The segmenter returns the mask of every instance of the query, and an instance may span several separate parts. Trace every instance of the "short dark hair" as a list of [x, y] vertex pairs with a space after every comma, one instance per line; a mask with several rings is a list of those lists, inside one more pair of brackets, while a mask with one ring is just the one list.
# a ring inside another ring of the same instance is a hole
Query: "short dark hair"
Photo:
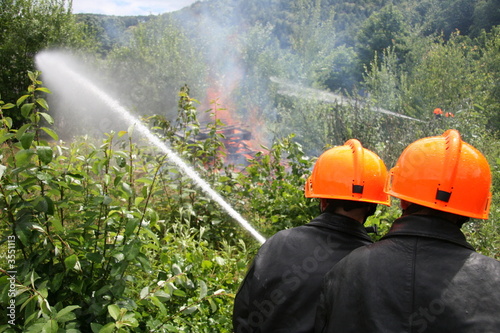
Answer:
[[337, 207], [341, 207], [342, 208], [346, 211], [350, 211], [354, 209], [366, 207], [370, 207], [377, 206], [377, 204], [373, 203], [357, 201], [348, 200], [336, 199], [326, 199], [327, 203], [329, 204], [328, 206], [333, 208]]

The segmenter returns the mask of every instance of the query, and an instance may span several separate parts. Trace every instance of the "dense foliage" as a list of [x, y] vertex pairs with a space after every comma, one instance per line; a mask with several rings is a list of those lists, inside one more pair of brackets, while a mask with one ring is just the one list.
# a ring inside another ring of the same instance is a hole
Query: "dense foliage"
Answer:
[[[184, 331], [205, 332], [230, 330], [231, 299], [258, 244], [200, 190], [163, 154], [148, 146], [148, 142], [134, 143], [134, 126], [125, 131], [107, 134], [101, 141], [83, 137], [69, 144], [58, 141], [57, 133], [41, 125], [42, 118], [50, 124], [54, 122], [47, 112], [49, 107], [42, 95], [49, 92], [38, 78], [38, 73], [29, 72], [32, 84], [28, 90], [30, 94], [20, 97], [16, 103], [26, 121], [22, 128], [13, 128], [11, 119], [3, 114], [0, 139], [4, 144], [1, 150], [2, 162], [0, 170], [1, 218], [4, 224], [3, 236], [14, 235], [18, 241], [15, 245], [18, 255], [12, 267], [3, 258], [0, 285], [2, 303], [9, 304], [10, 276], [15, 278], [17, 307], [15, 326], [3, 326], [1, 330], [26, 332], [89, 331], [97, 332], [130, 331]], [[311, 165], [298, 146], [289, 140], [278, 143], [266, 154], [257, 156], [248, 167], [247, 173], [238, 173], [234, 166], [224, 164], [216, 127], [223, 125], [218, 121], [208, 124], [212, 134], [206, 140], [186, 143], [199, 129], [194, 102], [183, 88], [180, 94], [178, 125], [155, 117], [148, 119], [156, 133], [171, 142], [176, 151], [221, 193], [258, 228], [269, 235], [280, 229], [298, 224], [314, 215], [317, 206], [303, 201], [301, 187], [304, 174]], [[12, 103], [0, 102], [3, 111], [15, 107]], [[179, 130], [185, 131], [182, 140], [174, 135]]]
[[[396, 1], [336, 0], [251, 1], [213, 0], [199, 2], [178, 12], [152, 17], [109, 17], [98, 15], [72, 15], [67, 0], [1, 1], [0, 122], [0, 302], [5, 309], [15, 298], [15, 326], [0, 320], [0, 332], [128, 332], [229, 332], [233, 296], [259, 243], [157, 147], [146, 141], [135, 127], [115, 128], [121, 124], [81, 90], [52, 94], [34, 67], [34, 55], [47, 48], [69, 48], [102, 76], [98, 79], [186, 162], [266, 238], [282, 229], [303, 224], [318, 213], [317, 202], [303, 197], [303, 185], [317, 156], [326, 148], [356, 137], [391, 167], [407, 144], [424, 136], [441, 134], [447, 128], [458, 128], [464, 139], [487, 155], [493, 174], [491, 214], [489, 221], [472, 221], [462, 228], [478, 252], [500, 259], [500, 90], [500, 14], [495, 0], [400, 0]], [[222, 115], [230, 113], [232, 124], [249, 125], [261, 145], [242, 165], [228, 162]], [[377, 224], [382, 235], [399, 213], [396, 201], [391, 208], [380, 208], [367, 224]], [[431, 111], [438, 106], [455, 117], [435, 118]], [[106, 120], [116, 127], [91, 125]]]

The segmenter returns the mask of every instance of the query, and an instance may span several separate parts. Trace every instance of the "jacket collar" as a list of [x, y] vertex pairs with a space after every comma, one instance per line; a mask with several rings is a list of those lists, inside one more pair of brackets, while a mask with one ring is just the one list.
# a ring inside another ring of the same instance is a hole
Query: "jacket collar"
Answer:
[[458, 226], [446, 220], [436, 217], [420, 215], [415, 214], [402, 217], [394, 221], [390, 230], [382, 239], [403, 235], [412, 236], [417, 236], [433, 238], [448, 241], [473, 250], [475, 249], [467, 242], [465, 237]]
[[320, 215], [304, 226], [314, 226], [322, 228], [325, 228], [345, 233], [353, 235], [366, 240], [372, 242], [372, 241], [365, 228], [361, 223], [349, 217], [343, 215], [332, 213], [327, 210]]

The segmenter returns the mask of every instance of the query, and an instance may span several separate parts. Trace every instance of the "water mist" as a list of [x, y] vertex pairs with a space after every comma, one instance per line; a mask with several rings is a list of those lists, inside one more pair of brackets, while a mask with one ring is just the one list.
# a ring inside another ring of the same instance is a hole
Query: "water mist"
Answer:
[[38, 68], [42, 71], [42, 75], [51, 77], [55, 81], [63, 85], [69, 82], [73, 82], [77, 84], [80, 89], [84, 89], [103, 102], [110, 110], [127, 122], [130, 126], [135, 124], [135, 129], [145, 138], [163, 152], [168, 158], [172, 162], [183, 172], [197, 184], [209, 197], [215, 201], [233, 218], [258, 241], [262, 244], [266, 239], [261, 235], [236, 211], [216, 192], [211, 188], [209, 184], [205, 181], [172, 150], [126, 109], [122, 106], [114, 99], [100, 89], [88, 79], [67, 65], [65, 59], [56, 53], [52, 52], [44, 52], [36, 56], [36, 61]]

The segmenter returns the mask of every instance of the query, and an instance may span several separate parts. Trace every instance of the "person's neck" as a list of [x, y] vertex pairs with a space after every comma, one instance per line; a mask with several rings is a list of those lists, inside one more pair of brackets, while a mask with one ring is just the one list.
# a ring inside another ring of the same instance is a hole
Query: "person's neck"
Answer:
[[324, 212], [329, 208], [328, 211], [332, 213], [348, 217], [357, 221], [362, 224], [364, 224], [365, 220], [366, 220], [367, 210], [366, 208], [357, 208], [347, 211], [343, 208], [339, 206], [338, 206], [334, 208], [332, 206], [330, 209], [328, 203], [325, 202], [327, 201], [322, 201], [320, 205], [322, 213], [323, 212]]

